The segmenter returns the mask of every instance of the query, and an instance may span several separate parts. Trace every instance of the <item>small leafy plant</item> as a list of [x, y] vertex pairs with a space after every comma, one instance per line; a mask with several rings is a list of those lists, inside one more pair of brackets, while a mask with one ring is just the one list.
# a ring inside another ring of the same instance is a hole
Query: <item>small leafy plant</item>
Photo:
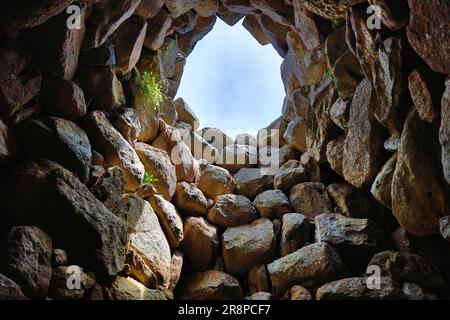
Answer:
[[151, 175], [147, 172], [145, 172], [142, 184], [145, 186], [149, 186], [150, 187], [154, 186], [155, 183], [159, 181], [159, 180], [152, 175]]
[[335, 18], [331, 20], [332, 25], [337, 28], [338, 28], [344, 25], [345, 21], [345, 20], [337, 18]]
[[154, 110], [158, 110], [160, 106], [164, 99], [162, 92], [162, 88], [161, 84], [153, 73], [145, 71], [141, 76], [140, 83], [139, 83], [141, 91], [146, 98], [149, 104], [153, 106]]
[[328, 69], [325, 73], [327, 77], [334, 81], [336, 80], [336, 78], [333, 72], [331, 71], [333, 70]]

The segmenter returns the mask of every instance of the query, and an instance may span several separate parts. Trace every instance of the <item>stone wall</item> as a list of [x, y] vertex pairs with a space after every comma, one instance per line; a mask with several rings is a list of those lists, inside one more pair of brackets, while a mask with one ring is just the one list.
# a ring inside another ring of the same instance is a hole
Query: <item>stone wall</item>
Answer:
[[[0, 3], [0, 299], [293, 299], [435, 299], [448, 297], [450, 274], [450, 158], [449, 50], [450, 6], [446, 0], [316, 0], [41, 0]], [[271, 45], [285, 59], [280, 69], [286, 93], [280, 116], [256, 137], [242, 136], [234, 142], [217, 128], [199, 128], [199, 119], [183, 99], [174, 100], [186, 63], [197, 42], [211, 31], [217, 18], [232, 26], [242, 19], [244, 27], [263, 45]], [[270, 154], [272, 174], [267, 174], [262, 154]], [[373, 271], [380, 272], [379, 287], [371, 287]], [[256, 140], [269, 142], [266, 146], [257, 145]]]

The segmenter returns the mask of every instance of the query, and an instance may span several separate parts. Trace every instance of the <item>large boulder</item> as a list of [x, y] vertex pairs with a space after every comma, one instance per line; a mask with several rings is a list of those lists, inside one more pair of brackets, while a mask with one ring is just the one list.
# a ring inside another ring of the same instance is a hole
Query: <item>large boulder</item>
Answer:
[[283, 215], [282, 220], [282, 226], [280, 244], [281, 252], [281, 256], [285, 256], [292, 253], [296, 251], [305, 245], [310, 239], [311, 232], [310, 229], [311, 229], [310, 224], [308, 220], [304, 215], [297, 213], [288, 213]]
[[[85, 33], [85, 28], [86, 6], [80, 6], [79, 28], [68, 28], [69, 22], [74, 20], [71, 19], [72, 14], [68, 12], [63, 12], [51, 18], [44, 23], [34, 28], [23, 31], [22, 35], [25, 45], [33, 57], [33, 61], [38, 65], [44, 75], [51, 78], [60, 78], [70, 80], [73, 78], [78, 66], [78, 60]], [[67, 1], [61, 1], [62, 4]]]
[[221, 195], [233, 193], [236, 183], [234, 178], [230, 174], [227, 170], [217, 166], [208, 165], [201, 173], [198, 185], [199, 189], [203, 192], [205, 196], [211, 199]]
[[91, 273], [85, 273], [82, 267], [74, 265], [68, 266], [60, 266], [53, 269], [52, 277], [49, 292], [50, 297], [55, 300], [69, 300], [82, 299], [86, 291], [92, 288], [95, 284], [95, 276]]
[[86, 131], [93, 148], [103, 156], [105, 161], [104, 166], [108, 167], [113, 166], [118, 166], [123, 169], [126, 180], [127, 180], [126, 189], [134, 191], [140, 186], [144, 177], [145, 169], [135, 150], [133, 148], [117, 130], [115, 129], [107, 118], [105, 113], [101, 111], [93, 111], [88, 117], [85, 123]]
[[86, 110], [87, 108], [83, 91], [75, 82], [69, 80], [59, 79], [43, 78], [41, 86], [41, 90], [39, 93], [39, 99], [42, 104], [44, 114], [50, 116], [59, 117], [74, 121], [78, 120], [86, 115]]
[[360, 219], [348, 218], [338, 214], [333, 214], [325, 213], [315, 217], [315, 238], [317, 242], [326, 242], [330, 244], [335, 248], [351, 270], [362, 271], [366, 266], [373, 254], [382, 250], [386, 245], [386, 241], [381, 230], [380, 230], [368, 219]]
[[177, 208], [181, 210], [187, 214], [195, 215], [206, 216], [209, 208], [210, 204], [200, 189], [197, 188], [195, 184], [191, 183], [183, 182], [179, 182], [176, 187], [176, 191], [174, 197], [174, 202]]
[[272, 175], [266, 175], [262, 173], [262, 169], [258, 168], [242, 168], [233, 176], [236, 181], [236, 193], [244, 196], [250, 199], [254, 199], [257, 195], [263, 192], [272, 188], [273, 183], [273, 179], [274, 179]]
[[277, 218], [281, 218], [284, 214], [292, 211], [290, 206], [288, 197], [280, 190], [268, 190], [258, 195], [255, 199], [253, 203], [255, 207], [259, 213], [262, 218], [272, 219]]
[[259, 219], [248, 225], [232, 227], [228, 228], [222, 235], [222, 253], [226, 269], [229, 273], [240, 277], [245, 276], [252, 267], [270, 262], [274, 259], [277, 251], [273, 225], [268, 219]]
[[188, 300], [238, 300], [243, 299], [243, 293], [238, 281], [231, 275], [219, 271], [211, 270], [200, 273], [196, 273], [190, 276], [186, 280], [186, 282], [181, 289], [181, 299]]
[[408, 282], [412, 282], [423, 288], [441, 292], [446, 289], [446, 284], [439, 269], [433, 264], [429, 262], [417, 254], [392, 251], [383, 251], [373, 256], [373, 257], [367, 266], [379, 266], [382, 276], [386, 276], [391, 278], [398, 283]]
[[[344, 144], [342, 169], [344, 178], [351, 184], [356, 187], [361, 188], [369, 185], [373, 182], [383, 163], [383, 145], [384, 139], [381, 126], [376, 120], [374, 116], [374, 109], [376, 105], [375, 94], [369, 81], [366, 79], [361, 82], [357, 89], [353, 98], [350, 110], [350, 116], [348, 124], [349, 128]], [[362, 122], [361, 119], [367, 119]]]
[[118, 29], [118, 27], [132, 15], [141, 2], [141, 0], [127, 0], [123, 1], [113, 0], [115, 1], [99, 2], [93, 6], [91, 15], [86, 24], [86, 34], [83, 45], [83, 49], [86, 50], [92, 48], [97, 48], [104, 44], [109, 37]]
[[407, 33], [408, 39], [414, 49], [434, 71], [441, 73], [446, 75], [450, 73], [449, 64], [450, 50], [447, 44], [447, 35], [450, 25], [450, 5], [447, 1], [437, 0], [432, 0], [425, 3], [419, 0], [407, 0], [411, 11], [410, 18], [410, 22], [407, 29]]
[[123, 75], [129, 73], [134, 68], [140, 57], [147, 29], [147, 23], [144, 18], [137, 16], [133, 16], [126, 20], [117, 30], [113, 35], [112, 40], [115, 47], [116, 61], [116, 71], [118, 75]]
[[165, 199], [170, 201], [175, 192], [177, 179], [176, 174], [176, 169], [167, 153], [163, 150], [158, 149], [144, 143], [139, 142], [135, 144], [135, 149], [144, 166], [147, 175], [152, 176], [154, 181], [153, 185], [158, 193], [162, 195]]
[[16, 135], [20, 148], [29, 154], [55, 161], [76, 174], [82, 183], [86, 183], [88, 180], [92, 156], [91, 145], [87, 135], [79, 126], [72, 122], [61, 118], [45, 118], [38, 120], [29, 119], [19, 124], [16, 128]]
[[450, 196], [447, 184], [442, 174], [442, 170], [437, 133], [433, 126], [421, 120], [416, 111], [412, 111], [408, 117], [402, 133], [397, 162], [392, 181], [392, 211], [402, 228], [414, 235], [423, 236], [439, 232], [439, 219], [449, 214], [449, 202]]
[[184, 239], [181, 247], [185, 255], [185, 257], [191, 269], [195, 271], [205, 271], [214, 263], [217, 253], [219, 242], [219, 238], [216, 227], [211, 225], [201, 217], [189, 217], [184, 220]]
[[272, 282], [273, 290], [277, 293], [282, 293], [294, 285], [299, 284], [308, 288], [313, 288], [321, 285], [325, 283], [346, 277], [350, 273], [338, 253], [328, 243], [317, 243], [302, 248], [269, 264], [268, 265], [268, 271]]
[[392, 199], [391, 195], [392, 185], [392, 181], [397, 161], [397, 154], [394, 154], [386, 163], [382, 168], [376, 177], [373, 184], [372, 183], [371, 192], [374, 198], [384, 206], [389, 209], [393, 208], [392, 207]]
[[168, 241], [171, 248], [175, 248], [179, 246], [184, 237], [183, 232], [183, 222], [177, 210], [174, 205], [170, 202], [166, 200], [160, 195], [152, 195], [149, 200], [151, 204], [153, 209], [158, 216], [161, 226], [164, 231]]
[[274, 177], [273, 185], [274, 189], [278, 190], [278, 189], [288, 194], [293, 186], [301, 183], [306, 182], [306, 175], [305, 168], [302, 166], [300, 161], [296, 160], [290, 160], [279, 168], [276, 173]]
[[215, 200], [215, 204], [208, 212], [207, 217], [208, 221], [215, 225], [226, 228], [229, 227], [248, 224], [257, 219], [257, 212], [251, 201], [246, 197], [238, 195], [229, 194], [216, 197]]
[[252, 294], [259, 292], [269, 292], [271, 291], [269, 278], [266, 265], [265, 264], [261, 264], [253, 267], [249, 270], [248, 274], [248, 278], [249, 292]]
[[42, 299], [46, 297], [52, 273], [51, 261], [52, 251], [52, 240], [42, 230], [37, 227], [27, 226], [17, 226], [8, 230], [2, 245], [3, 249], [1, 267], [3, 273], [16, 283], [20, 284], [24, 293], [30, 298], [35, 299]]
[[194, 131], [197, 131], [199, 127], [200, 123], [200, 119], [196, 116], [194, 112], [182, 98], [178, 98], [178, 99], [174, 101], [174, 103], [178, 116], [178, 121], [183, 122], [189, 124]]
[[108, 209], [112, 210], [122, 199], [123, 195], [125, 192], [125, 187], [126, 181], [122, 169], [119, 167], [110, 167], [101, 175], [92, 187], [90, 187], [90, 191], [94, 194], [96, 198], [100, 200]]
[[331, 212], [332, 210], [331, 200], [330, 199], [327, 191], [324, 185], [320, 183], [310, 182], [303, 183], [293, 186], [290, 193], [290, 203], [295, 212], [303, 214], [308, 217], [312, 218], [325, 212]]
[[401, 289], [398, 284], [388, 277], [380, 277], [380, 289], [373, 289], [369, 288], [368, 283], [370, 283], [370, 279], [366, 277], [355, 277], [353, 278], [348, 278], [335, 281], [326, 284], [317, 289], [316, 296], [316, 300], [403, 300], [404, 296]]
[[130, 267], [132, 276], [148, 287], [155, 287], [158, 285], [168, 287], [170, 278], [170, 272], [171, 254], [169, 244], [158, 220], [158, 217], [148, 202], [136, 196], [132, 195], [123, 199], [120, 204], [116, 207], [115, 212], [126, 224], [128, 233], [127, 252], [127, 262]]
[[161, 292], [153, 289], [149, 289], [139, 282], [134, 279], [130, 277], [117, 277], [112, 284], [110, 288], [111, 293], [114, 300], [167, 300], [166, 296]]
[[[70, 172], [53, 162], [46, 160], [22, 163], [1, 178], [9, 186], [0, 196], [0, 209], [3, 213], [4, 221], [17, 225], [24, 223], [35, 225], [43, 228], [56, 244], [66, 249], [71, 259], [96, 272], [99, 277], [116, 274], [123, 269], [125, 257], [124, 244], [125, 246], [126, 229], [122, 221], [113, 214]], [[27, 201], [23, 201], [23, 196], [27, 194]]]

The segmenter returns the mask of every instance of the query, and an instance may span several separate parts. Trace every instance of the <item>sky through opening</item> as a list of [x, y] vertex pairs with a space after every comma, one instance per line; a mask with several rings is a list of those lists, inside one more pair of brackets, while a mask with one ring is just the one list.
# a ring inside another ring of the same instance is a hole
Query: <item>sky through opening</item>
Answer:
[[282, 59], [271, 45], [261, 46], [242, 25], [242, 20], [232, 28], [218, 19], [212, 31], [199, 42], [187, 60], [177, 97], [183, 97], [200, 119], [200, 127], [217, 127], [233, 137], [238, 133], [245, 132], [254, 133], [258, 130], [265, 127], [280, 116], [283, 101], [285, 94], [280, 74], [280, 67]]

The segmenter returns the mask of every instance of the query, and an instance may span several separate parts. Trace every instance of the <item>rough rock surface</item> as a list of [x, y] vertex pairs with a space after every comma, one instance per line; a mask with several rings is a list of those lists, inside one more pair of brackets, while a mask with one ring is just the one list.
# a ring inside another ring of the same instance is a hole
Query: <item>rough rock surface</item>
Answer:
[[290, 194], [290, 201], [291, 205], [296, 212], [306, 215], [308, 217], [312, 218], [325, 212], [331, 212], [332, 208], [330, 199], [326, 189], [324, 185], [320, 183], [305, 182], [305, 183], [298, 184], [292, 187]]
[[267, 219], [259, 219], [248, 225], [233, 227], [228, 228], [222, 235], [222, 252], [226, 270], [231, 274], [243, 277], [254, 266], [270, 262], [274, 259], [276, 251], [276, 242], [272, 223]]
[[358, 278], [349, 278], [335, 281], [324, 285], [319, 288], [316, 293], [317, 300], [403, 300], [404, 298], [401, 288], [389, 277], [381, 277], [380, 282], [380, 286], [381, 290], [373, 289], [368, 288], [369, 278]]
[[294, 285], [299, 284], [308, 288], [315, 287], [328, 282], [347, 276], [349, 272], [347, 268], [338, 254], [328, 243], [319, 243], [307, 246], [277, 260], [268, 265], [268, 270], [274, 291], [278, 293], [283, 292]]
[[290, 206], [288, 197], [280, 190], [268, 190], [258, 195], [255, 199], [253, 203], [262, 218], [272, 219], [277, 218], [281, 218], [284, 214], [292, 211]]
[[250, 200], [244, 196], [228, 194], [216, 197], [214, 206], [208, 211], [207, 218], [209, 222], [222, 227], [231, 227], [250, 223], [258, 218], [256, 209]]
[[181, 298], [188, 300], [220, 300], [243, 299], [243, 294], [239, 282], [232, 276], [219, 271], [211, 270], [200, 273], [197, 273], [192, 275], [187, 279], [185, 284], [182, 289]]

